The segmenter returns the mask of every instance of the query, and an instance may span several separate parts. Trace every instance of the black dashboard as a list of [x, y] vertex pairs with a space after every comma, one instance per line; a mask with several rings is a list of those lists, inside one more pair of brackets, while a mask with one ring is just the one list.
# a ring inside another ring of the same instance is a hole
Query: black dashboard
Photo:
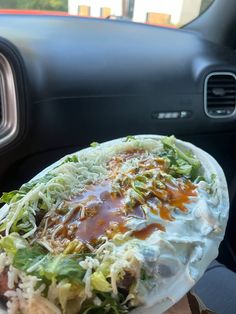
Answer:
[[[0, 160], [1, 190], [13, 188], [31, 177], [48, 164], [66, 153], [88, 145], [93, 141], [99, 142], [131, 134], [151, 133], [156, 134], [173, 134], [184, 139], [190, 140], [208, 151], [221, 161], [225, 156], [217, 147], [221, 142], [226, 152], [230, 150], [232, 136], [235, 129], [235, 115], [226, 118], [214, 119], [207, 116], [204, 110], [204, 81], [211, 72], [225, 72], [236, 73], [236, 61], [234, 51], [206, 40], [200, 34], [184, 30], [163, 28], [121, 21], [80, 18], [76, 17], [18, 16], [1, 16], [0, 33], [0, 53], [6, 57], [11, 65], [15, 79], [18, 111], [18, 125], [16, 135], [11, 142], [0, 148]], [[233, 179], [232, 169], [227, 168], [234, 164], [234, 153], [228, 155], [228, 165], [225, 170], [229, 180]]]

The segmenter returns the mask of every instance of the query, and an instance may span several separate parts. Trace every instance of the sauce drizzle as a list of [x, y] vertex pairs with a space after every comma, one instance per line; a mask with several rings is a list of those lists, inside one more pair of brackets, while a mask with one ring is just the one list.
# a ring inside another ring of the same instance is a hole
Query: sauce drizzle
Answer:
[[[176, 219], [171, 215], [173, 208], [178, 208], [183, 214], [187, 212], [186, 204], [191, 202], [191, 197], [197, 196], [196, 187], [191, 181], [183, 179], [171, 179], [164, 177], [161, 182], [153, 181], [148, 192], [142, 195], [142, 203], [137, 198], [133, 207], [126, 211], [125, 208], [125, 194], [130, 187], [128, 184], [124, 185], [120, 194], [114, 193], [112, 189], [112, 175], [111, 179], [93, 185], [87, 186], [85, 191], [72, 199], [64, 202], [63, 206], [56, 210], [56, 216], [49, 218], [47, 233], [48, 239], [56, 237], [62, 242], [65, 240], [70, 242], [76, 239], [83, 243], [95, 243], [100, 237], [106, 235], [109, 239], [118, 233], [124, 233], [129, 230], [126, 226], [127, 219], [134, 217], [146, 221], [146, 215], [142, 207], [143, 203], [153, 215], [160, 216], [163, 220], [172, 221]], [[157, 230], [165, 231], [165, 227], [157, 223], [151, 223], [141, 230], [136, 230], [132, 232], [132, 236], [144, 240]], [[164, 161], [160, 158], [152, 160], [145, 159], [141, 161], [139, 166], [146, 171], [152, 170], [163, 171], [165, 167]], [[132, 153], [137, 156], [141, 152], [133, 151], [113, 158], [109, 165], [113, 172], [117, 173], [122, 162], [132, 157]], [[128, 173], [132, 177], [138, 176], [138, 168], [134, 168], [134, 173]], [[151, 177], [153, 172], [150, 172]]]
[[135, 237], [139, 239], [144, 240], [151, 235], [154, 231], [158, 230], [165, 231], [165, 227], [160, 224], [156, 223], [154, 223], [147, 225], [147, 226], [140, 230], [136, 230], [131, 234]]

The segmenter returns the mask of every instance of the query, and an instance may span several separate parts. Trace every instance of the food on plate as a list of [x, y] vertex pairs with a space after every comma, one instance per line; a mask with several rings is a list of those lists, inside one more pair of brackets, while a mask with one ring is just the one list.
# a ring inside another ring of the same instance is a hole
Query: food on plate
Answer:
[[228, 198], [226, 182], [222, 170], [213, 158], [198, 148], [188, 143], [177, 140], [173, 137], [166, 137], [151, 135], [131, 136], [101, 144], [93, 143], [91, 147], [65, 157], [46, 169], [18, 190], [3, 194], [1, 201], [6, 203], [0, 210], [0, 300], [9, 313], [115, 313], [162, 313], [181, 298], [201, 276], [210, 262], [217, 256], [218, 246], [224, 234], [228, 213]]

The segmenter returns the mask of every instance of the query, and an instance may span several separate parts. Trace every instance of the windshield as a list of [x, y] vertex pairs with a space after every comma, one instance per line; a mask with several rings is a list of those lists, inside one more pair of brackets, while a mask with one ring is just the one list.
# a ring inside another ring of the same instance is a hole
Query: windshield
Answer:
[[73, 15], [87, 17], [92, 17], [110, 19], [127, 20], [141, 23], [178, 28], [188, 23], [203, 13], [210, 5], [215, 0], [132, 0], [0, 0], [0, 13], [5, 14], [46, 14]]

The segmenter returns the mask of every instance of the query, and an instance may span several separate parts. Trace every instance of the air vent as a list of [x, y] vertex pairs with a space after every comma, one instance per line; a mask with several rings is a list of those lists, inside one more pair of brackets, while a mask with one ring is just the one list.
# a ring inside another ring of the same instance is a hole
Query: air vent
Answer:
[[205, 107], [205, 111], [208, 116], [212, 118], [220, 118], [232, 116], [234, 114], [236, 107], [236, 76], [232, 73], [218, 72], [216, 73], [212, 73], [208, 75], [205, 81], [204, 97]]

